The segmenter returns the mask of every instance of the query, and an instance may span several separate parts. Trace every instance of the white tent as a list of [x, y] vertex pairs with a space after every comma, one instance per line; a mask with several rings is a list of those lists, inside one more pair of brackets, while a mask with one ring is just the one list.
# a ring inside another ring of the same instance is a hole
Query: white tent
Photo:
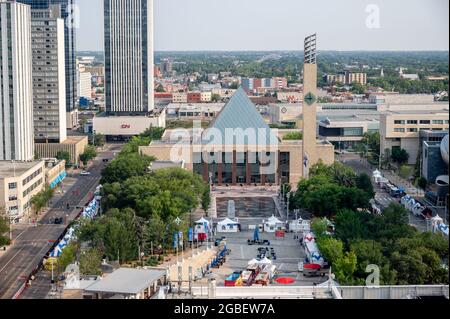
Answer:
[[261, 260], [262, 261], [257, 262], [257, 264], [262, 265], [271, 265], [273, 264], [271, 260], [270, 261], [267, 257]]
[[284, 228], [284, 222], [281, 221], [274, 216], [273, 216], [269, 218], [267, 222], [264, 223], [264, 231], [270, 233], [274, 233], [278, 230]]
[[301, 219], [300, 217], [300, 219], [292, 221], [289, 224], [289, 230], [298, 233], [309, 233], [310, 231], [310, 221]]
[[201, 219], [195, 222], [195, 234], [207, 234], [209, 230], [210, 226], [210, 222], [204, 218], [202, 217]]
[[248, 265], [254, 265], [259, 263], [260, 262], [256, 259], [252, 259], [252, 260], [248, 262]]
[[383, 178], [382, 174], [379, 170], [375, 170], [372, 177], [374, 182], [376, 183], [380, 183]]
[[220, 221], [217, 225], [217, 232], [220, 233], [235, 233], [239, 231], [239, 223], [228, 218], [227, 218], [222, 221]]

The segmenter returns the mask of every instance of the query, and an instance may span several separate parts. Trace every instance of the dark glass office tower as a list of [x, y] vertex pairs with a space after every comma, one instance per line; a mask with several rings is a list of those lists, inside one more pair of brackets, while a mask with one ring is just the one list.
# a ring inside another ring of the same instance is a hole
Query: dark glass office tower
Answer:
[[109, 115], [144, 115], [154, 110], [154, 74], [153, 67], [154, 63], [153, 52], [153, 0], [104, 0], [105, 34], [105, 92], [106, 110]]
[[65, 35], [65, 57], [66, 63], [65, 67], [66, 75], [66, 107], [68, 112], [74, 110], [76, 106], [76, 54], [75, 56], [76, 44], [75, 17], [74, 14], [75, 9], [74, 5], [76, 0], [18, 0], [16, 1], [30, 5], [32, 9], [48, 9], [50, 5], [61, 5], [61, 16], [64, 20], [65, 26], [64, 31]]

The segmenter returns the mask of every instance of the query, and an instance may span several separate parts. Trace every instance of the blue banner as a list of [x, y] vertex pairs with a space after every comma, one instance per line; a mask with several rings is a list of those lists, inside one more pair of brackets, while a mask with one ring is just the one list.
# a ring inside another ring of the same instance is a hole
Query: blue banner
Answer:
[[188, 238], [189, 242], [193, 242], [194, 240], [193, 228], [189, 228]]
[[178, 234], [176, 233], [174, 233], [173, 240], [173, 248], [177, 248], [178, 246]]

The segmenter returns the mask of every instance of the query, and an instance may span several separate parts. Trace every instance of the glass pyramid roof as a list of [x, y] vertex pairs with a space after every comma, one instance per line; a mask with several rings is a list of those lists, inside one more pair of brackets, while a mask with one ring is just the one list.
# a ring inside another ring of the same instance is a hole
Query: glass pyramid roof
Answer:
[[203, 132], [202, 141], [203, 144], [216, 144], [222, 141], [222, 145], [276, 145], [280, 142], [278, 138], [264, 120], [253, 103], [251, 101], [245, 91], [240, 87], [230, 100], [225, 106], [214, 122], [211, 123], [210, 127]]

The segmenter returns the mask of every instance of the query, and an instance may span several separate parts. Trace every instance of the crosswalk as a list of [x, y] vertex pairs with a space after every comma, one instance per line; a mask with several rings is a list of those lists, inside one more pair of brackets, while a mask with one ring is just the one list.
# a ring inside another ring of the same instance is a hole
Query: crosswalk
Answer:
[[391, 203], [398, 201], [398, 199], [394, 198], [388, 194], [386, 193], [377, 193], [375, 197], [376, 203], [384, 207], [388, 207]]

